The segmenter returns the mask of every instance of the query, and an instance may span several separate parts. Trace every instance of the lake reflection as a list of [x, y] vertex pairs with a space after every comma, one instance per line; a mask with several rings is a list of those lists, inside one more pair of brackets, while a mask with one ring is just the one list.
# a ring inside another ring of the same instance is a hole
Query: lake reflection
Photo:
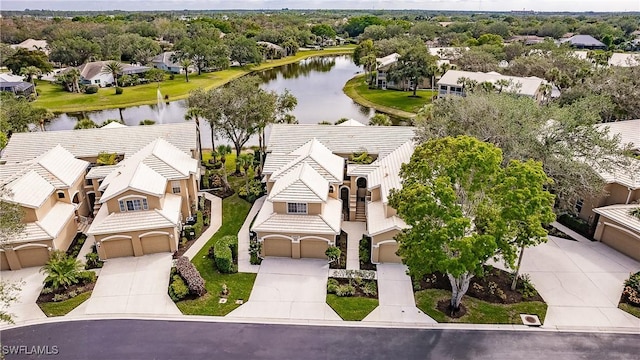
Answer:
[[[342, 89], [345, 83], [357, 73], [362, 71], [361, 67], [355, 65], [349, 56], [329, 56], [325, 57], [315, 57], [257, 73], [264, 82], [261, 88], [281, 92], [287, 89], [298, 99], [298, 105], [293, 113], [300, 124], [315, 124], [322, 121], [329, 121], [334, 122], [342, 117], [355, 119], [366, 124], [368, 120], [374, 113], [373, 109], [361, 106], [355, 103], [343, 93]], [[150, 119], [159, 123], [157, 105], [144, 105], [118, 109], [114, 109], [77, 113], [64, 113], [55, 118], [46, 126], [46, 130], [64, 130], [73, 129], [78, 119], [88, 118], [99, 124], [109, 119], [118, 119], [131, 126], [137, 126], [141, 120]], [[168, 103], [162, 117], [162, 123], [173, 123], [185, 121], [184, 116], [186, 110], [185, 101], [181, 100]], [[204, 121], [202, 127], [202, 142], [204, 147], [211, 147], [210, 128]], [[250, 142], [254, 144], [258, 140]]]

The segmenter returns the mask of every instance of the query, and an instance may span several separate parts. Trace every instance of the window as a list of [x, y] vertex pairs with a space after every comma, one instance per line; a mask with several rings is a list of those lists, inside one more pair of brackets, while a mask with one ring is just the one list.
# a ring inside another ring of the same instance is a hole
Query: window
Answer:
[[91, 179], [86, 179], [86, 185], [91, 186], [93, 185], [93, 180]]
[[582, 209], [584, 204], [584, 200], [582, 199], [580, 199], [576, 201], [575, 208], [577, 213], [580, 213]]
[[333, 193], [334, 192], [334, 188], [331, 184], [329, 187], [329, 193]]
[[148, 204], [146, 198], [141, 198], [143, 199], [120, 200], [119, 203], [120, 211], [122, 212], [129, 211], [133, 211], [148, 210]]
[[305, 203], [287, 203], [287, 212], [290, 214], [306, 214], [307, 212], [307, 204]]
[[65, 197], [65, 196], [64, 192], [58, 192], [57, 195], [59, 199], [64, 199]]
[[172, 193], [175, 194], [180, 194], [181, 192], [180, 181], [171, 181]]
[[99, 84], [100, 83], [100, 79], [96, 79], [98, 80], [94, 80], [95, 85], [96, 84]]

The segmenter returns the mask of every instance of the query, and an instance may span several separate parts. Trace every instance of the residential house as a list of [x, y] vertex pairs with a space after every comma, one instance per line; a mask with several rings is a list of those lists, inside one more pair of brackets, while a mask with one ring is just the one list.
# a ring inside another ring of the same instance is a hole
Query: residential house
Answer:
[[179, 74], [183, 73], [183, 69], [179, 62], [176, 62], [172, 59], [176, 52], [170, 51], [172, 52], [164, 52], [154, 57], [151, 62], [154, 68], [161, 69], [161, 70], [170, 72], [175, 74]]
[[567, 44], [572, 47], [580, 49], [601, 50], [606, 50], [607, 46], [603, 43], [596, 39], [590, 35], [573, 35], [573, 36], [566, 38], [561, 39], [560, 42], [562, 44]]
[[544, 100], [546, 96], [544, 86], [548, 84], [545, 80], [537, 77], [519, 77], [502, 75], [496, 72], [487, 72], [489, 73], [452, 70], [448, 70], [440, 79], [437, 83], [438, 89], [438, 97], [440, 98], [449, 95], [465, 96], [464, 84], [462, 82], [463, 79], [474, 81], [478, 84], [488, 83], [492, 84], [497, 91], [503, 91], [533, 98], [539, 102]]
[[16, 164], [0, 166], [0, 184], [4, 190], [2, 195], [3, 201], [19, 205], [23, 212], [23, 221], [25, 225], [23, 232], [0, 247], [0, 270], [18, 270], [25, 267], [44, 265], [49, 258], [50, 252], [56, 250], [66, 251], [76, 234], [78, 217], [89, 212], [83, 189], [84, 174], [90, 163], [76, 158], [59, 144], [36, 158]]
[[[372, 237], [372, 262], [400, 262], [396, 254], [397, 244], [393, 238], [398, 231], [406, 226], [387, 202], [390, 189], [400, 187], [398, 172], [400, 164], [407, 161], [413, 151], [414, 128], [410, 127], [384, 127], [368, 126], [355, 122], [346, 122], [336, 126], [275, 124], [271, 132], [263, 174], [267, 187], [267, 198], [253, 223], [252, 228], [262, 246], [262, 255], [299, 258], [326, 258], [325, 251], [330, 246], [335, 245], [336, 237], [340, 234], [343, 221], [363, 222], [366, 229], [365, 235]], [[365, 152], [372, 159], [370, 164], [355, 164], [350, 159], [352, 155]]]
[[265, 59], [278, 59], [283, 57], [287, 54], [284, 48], [276, 44], [269, 42], [261, 41], [255, 42], [261, 50], [262, 54]]
[[15, 95], [28, 96], [35, 93], [35, 88], [33, 84], [29, 82], [25, 82], [22, 76], [17, 76], [9, 74], [0, 74], [0, 91], [7, 92], [11, 92], [15, 94]]
[[49, 53], [49, 46], [47, 40], [37, 40], [30, 38], [18, 44], [11, 45], [11, 47], [15, 49], [20, 48], [26, 49], [30, 51], [41, 51], [48, 55]]
[[[409, 90], [413, 90], [413, 82], [409, 79], [400, 79], [402, 80], [392, 79], [389, 75], [390, 71], [397, 62], [400, 57], [399, 53], [393, 53], [381, 58], [377, 58], [376, 86], [381, 89], [391, 89], [407, 91]], [[431, 87], [431, 78], [424, 78], [418, 85], [418, 89]]]
[[610, 58], [608, 62], [610, 66], [632, 67], [636, 66], [640, 66], [640, 54], [636, 53], [613, 53]]
[[[627, 215], [631, 209], [639, 207], [640, 199], [640, 160], [633, 158], [629, 158], [625, 166], [612, 169], [595, 169], [606, 184], [604, 188], [606, 195], [596, 199], [582, 199], [577, 202], [575, 210], [579, 217], [595, 227], [594, 239], [598, 240], [640, 261], [640, 233], [637, 226], [638, 219]], [[619, 136], [621, 145], [628, 146], [635, 154], [640, 154], [640, 119], [601, 124], [597, 127], [608, 128], [610, 134]]]
[[[112, 86], [115, 82], [112, 74], [108, 72], [105, 72], [105, 65], [111, 61], [96, 61], [92, 62], [86, 63], [78, 67], [81, 75], [81, 83], [87, 85], [96, 85], [100, 87]], [[151, 69], [150, 67], [121, 63], [122, 67], [122, 71], [118, 75], [125, 75], [142, 74]]]

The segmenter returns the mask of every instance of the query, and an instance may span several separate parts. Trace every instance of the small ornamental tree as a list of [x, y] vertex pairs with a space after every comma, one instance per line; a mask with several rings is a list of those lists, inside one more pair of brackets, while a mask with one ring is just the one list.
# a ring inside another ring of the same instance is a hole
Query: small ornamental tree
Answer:
[[341, 251], [338, 247], [334, 246], [329, 246], [331, 247], [328, 247], [325, 253], [325, 254], [328, 258], [329, 262], [332, 262], [337, 261], [337, 264], [340, 265], [340, 259]]
[[[525, 241], [529, 236], [539, 238], [538, 226], [553, 219], [547, 214], [551, 207], [550, 198], [542, 188], [549, 181], [542, 171], [540, 163], [512, 161], [507, 170], [502, 168], [502, 152], [495, 146], [467, 136], [454, 137], [447, 137], [429, 141], [417, 147], [409, 162], [401, 167], [402, 188], [392, 190], [389, 203], [410, 227], [397, 235], [396, 239], [399, 243], [399, 253], [412, 275], [419, 278], [437, 271], [446, 274], [453, 288], [450, 306], [453, 312], [458, 309], [473, 277], [482, 274], [486, 261], [501, 253], [506, 254], [512, 263], [518, 248], [530, 245]], [[521, 197], [531, 194], [530, 188], [543, 193], [530, 205], [522, 205], [526, 210], [509, 212], [507, 208], [514, 205]], [[519, 177], [522, 170], [527, 176]], [[497, 221], [504, 215], [504, 220]]]

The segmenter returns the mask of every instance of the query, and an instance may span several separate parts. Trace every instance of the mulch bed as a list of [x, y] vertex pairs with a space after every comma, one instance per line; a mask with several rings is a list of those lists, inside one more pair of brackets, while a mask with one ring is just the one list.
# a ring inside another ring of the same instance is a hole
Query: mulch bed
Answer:
[[[178, 244], [178, 250], [174, 254], [174, 258], [181, 256], [183, 256], [186, 251], [199, 239], [195, 238], [188, 241], [183, 245]], [[203, 225], [202, 234], [210, 227], [211, 219], [211, 201], [205, 198], [205, 204], [204, 208], [203, 215], [204, 216], [209, 218], [209, 225]]]
[[330, 269], [346, 269], [347, 255], [347, 235], [343, 230], [340, 235], [336, 241], [336, 245], [341, 251], [339, 262], [338, 261], [330, 263]]
[[557, 237], [570, 240], [576, 241], [575, 239], [554, 227], [550, 225], [549, 226], [544, 228], [548, 231], [548, 235]]
[[[542, 297], [534, 290], [532, 296], [524, 298], [521, 292], [522, 284], [519, 280], [515, 291], [511, 290], [511, 283], [512, 279], [511, 274], [502, 270], [488, 266], [483, 277], [475, 277], [471, 280], [469, 288], [465, 295], [473, 297], [490, 303], [507, 304], [511, 304], [530, 301], [543, 301]], [[425, 276], [420, 282], [421, 289], [441, 289], [451, 291], [451, 286], [447, 276], [440, 273], [436, 273]], [[499, 297], [500, 291], [505, 294], [503, 297]], [[447, 300], [446, 306], [450, 305]]]
[[66, 290], [54, 292], [49, 294], [40, 294], [36, 302], [39, 303], [44, 303], [53, 302], [53, 297], [57, 294], [64, 293], [68, 293], [75, 290], [77, 294], [80, 294], [89, 291], [93, 290], [96, 283], [97, 282], [93, 282], [88, 284], [78, 284], [70, 286]]
[[[376, 280], [362, 280], [360, 286], [355, 283], [355, 281], [351, 280], [353, 285], [355, 289], [355, 294], [349, 297], [362, 297], [375, 299], [379, 298], [377, 296], [373, 296], [365, 294], [362, 289], [368, 281], [369, 282], [376, 282]], [[340, 278], [331, 278], [337, 280], [340, 285], [347, 285], [350, 283], [350, 279]]]
[[461, 303], [457, 311], [453, 312], [451, 311], [450, 300], [449, 299], [445, 300], [438, 301], [436, 308], [436, 309], [445, 314], [451, 318], [459, 318], [463, 316], [467, 313], [467, 310], [463, 303]]
[[[370, 258], [371, 254], [371, 237], [364, 237], [360, 242], [359, 248], [360, 254], [360, 270], [373, 270], [373, 271], [377, 270], [376, 265], [372, 263]], [[364, 246], [365, 251], [362, 250]]]

